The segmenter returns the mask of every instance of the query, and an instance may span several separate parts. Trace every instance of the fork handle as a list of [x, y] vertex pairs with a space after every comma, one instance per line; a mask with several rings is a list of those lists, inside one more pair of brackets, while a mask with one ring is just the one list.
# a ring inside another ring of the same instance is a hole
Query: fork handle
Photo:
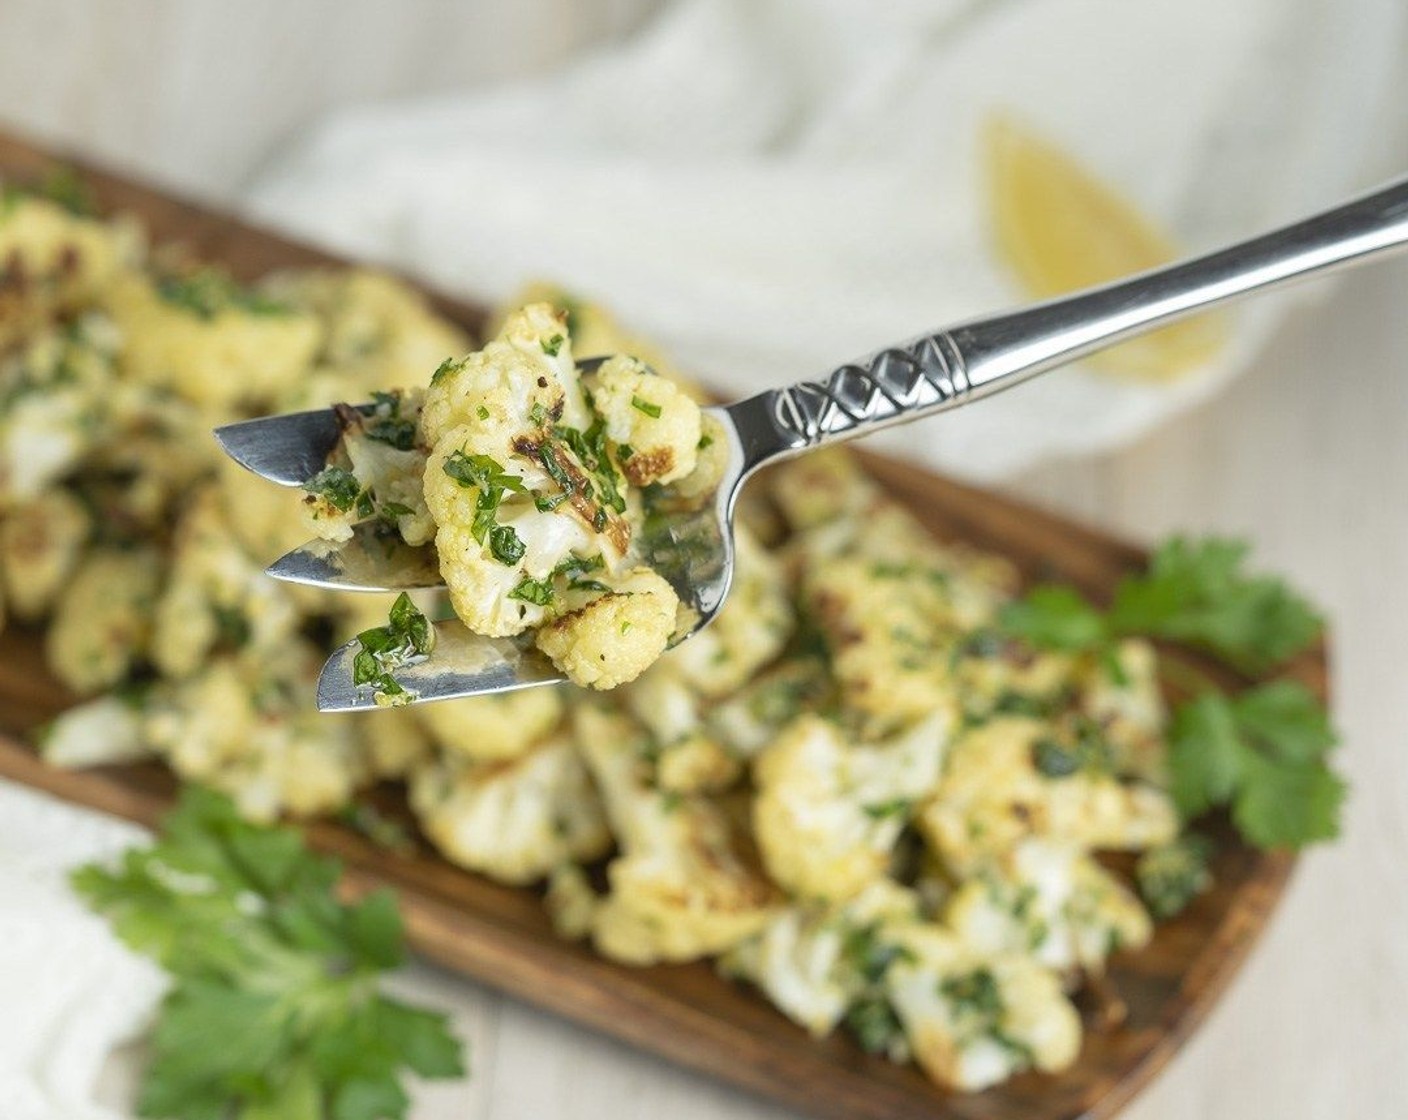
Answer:
[[1045, 371], [1216, 304], [1300, 278], [1356, 263], [1408, 244], [1408, 181], [1407, 177], [1310, 218], [1211, 253], [1068, 296], [924, 335], [839, 367], [823, 378], [765, 392], [729, 407], [743, 443], [746, 470], [832, 442], [851, 439], [991, 395]]

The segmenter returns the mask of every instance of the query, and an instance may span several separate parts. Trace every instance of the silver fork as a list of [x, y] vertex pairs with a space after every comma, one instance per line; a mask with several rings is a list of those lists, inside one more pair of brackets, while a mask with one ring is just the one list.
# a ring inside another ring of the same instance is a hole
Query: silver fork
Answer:
[[[684, 641], [714, 618], [728, 592], [734, 568], [733, 515], [741, 485], [765, 464], [981, 399], [1065, 363], [1216, 304], [1373, 257], [1408, 244], [1408, 178], [1317, 215], [1216, 252], [1052, 301], [926, 334], [841, 366], [822, 379], [764, 392], [730, 405], [705, 410], [719, 422], [728, 447], [728, 467], [712, 503], [693, 513], [648, 506], [641, 558], [674, 585], [691, 618], [673, 640]], [[565, 678], [525, 639], [489, 639], [473, 635], [459, 622], [438, 622], [432, 655], [392, 675], [421, 701], [448, 699], [562, 682]], [[272, 482], [298, 487], [322, 469], [340, 434], [334, 412], [327, 409], [248, 421], [217, 429], [216, 436], [230, 456]], [[364, 537], [336, 549], [317, 541], [291, 553], [268, 569], [277, 578], [345, 590], [398, 590], [438, 583], [433, 555], [405, 548], [383, 556]], [[351, 684], [355, 640], [333, 653], [320, 676], [317, 705], [326, 712], [374, 708], [372, 690]]]

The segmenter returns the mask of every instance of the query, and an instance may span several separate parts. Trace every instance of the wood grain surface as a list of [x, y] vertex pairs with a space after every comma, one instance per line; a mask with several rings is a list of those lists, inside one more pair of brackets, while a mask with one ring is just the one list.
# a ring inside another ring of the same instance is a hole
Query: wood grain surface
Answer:
[[[344, 859], [353, 889], [390, 884], [401, 898], [411, 942], [422, 955], [462, 974], [713, 1077], [734, 1083], [816, 1116], [842, 1118], [960, 1117], [980, 1120], [1111, 1116], [1164, 1064], [1206, 1015], [1262, 932], [1293, 868], [1290, 857], [1247, 850], [1221, 821], [1214, 821], [1217, 885], [1176, 920], [1162, 926], [1146, 950], [1114, 958], [1110, 983], [1129, 1011], [1121, 1026], [1102, 1028], [1095, 1008], [1078, 1064], [1058, 1077], [1029, 1074], [982, 1094], [945, 1095], [913, 1069], [864, 1055], [844, 1037], [813, 1041], [752, 992], [718, 978], [707, 964], [629, 969], [555, 938], [534, 892], [503, 887], [448, 865], [423, 847], [408, 856], [387, 852], [342, 826], [320, 822], [310, 829], [315, 845]], [[965, 540], [1012, 557], [1029, 578], [1066, 578], [1096, 598], [1107, 596], [1120, 576], [1142, 562], [1139, 550], [1030, 506], [945, 480], [896, 462], [866, 455], [867, 468], [940, 537]], [[0, 638], [0, 732], [0, 774], [62, 797], [150, 824], [171, 801], [175, 782], [155, 763], [65, 773], [45, 767], [23, 740], [69, 700], [44, 670], [36, 635], [13, 631]], [[249, 277], [273, 268], [328, 262], [331, 258], [131, 182], [87, 168], [102, 205], [141, 216], [159, 240], [177, 240]], [[0, 175], [22, 179], [42, 174], [50, 158], [15, 139], [0, 138]], [[1328, 684], [1322, 648], [1299, 659], [1288, 671], [1324, 696]], [[409, 820], [397, 789], [378, 790], [383, 809]], [[471, 324], [479, 317], [475, 309], [441, 298], [441, 308]], [[1191, 653], [1179, 653], [1209, 672], [1220, 672]]]

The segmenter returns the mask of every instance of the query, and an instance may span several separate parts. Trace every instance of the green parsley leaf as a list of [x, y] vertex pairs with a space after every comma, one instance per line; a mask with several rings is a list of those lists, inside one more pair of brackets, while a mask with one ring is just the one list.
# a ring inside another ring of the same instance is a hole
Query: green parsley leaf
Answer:
[[476, 415], [481, 420], [488, 420], [491, 415], [490, 410], [482, 404], [476, 407]]
[[1008, 635], [1021, 638], [1039, 648], [1078, 652], [1094, 649], [1109, 640], [1109, 631], [1103, 616], [1074, 589], [1064, 585], [1044, 585], [1034, 588], [1026, 597], [1005, 605], [999, 616], [999, 626]]
[[1323, 709], [1314, 696], [1294, 681], [1276, 681], [1254, 688], [1234, 699], [1207, 691], [1182, 706], [1176, 714], [1170, 737], [1170, 762], [1173, 796], [1185, 818], [1230, 803], [1234, 823], [1248, 842], [1265, 848], [1298, 848], [1314, 841], [1333, 838], [1338, 832], [1338, 816], [1346, 786], [1325, 761], [1336, 741]]
[[390, 611], [387, 625], [366, 630], [357, 636], [361, 647], [353, 658], [353, 683], [358, 686], [369, 685], [374, 687], [376, 701], [380, 704], [395, 705], [407, 703], [414, 698], [393, 676], [394, 671], [428, 655], [434, 648], [435, 632], [428, 619], [403, 591], [397, 598]]
[[631, 401], [632, 407], [648, 416], [652, 418], [659, 418], [662, 414], [662, 407], [659, 405], [644, 399], [634, 394]]
[[1154, 553], [1147, 575], [1125, 579], [1118, 589], [1109, 615], [1110, 627], [1117, 633], [1146, 635], [1205, 646], [1236, 667], [1257, 673], [1281, 664], [1311, 644], [1321, 631], [1322, 621], [1314, 609], [1276, 577], [1246, 574], [1243, 566], [1249, 548], [1243, 543], [1214, 537], [1195, 542], [1176, 537]]
[[548, 417], [548, 413], [541, 403], [535, 402], [530, 409], [529, 413], [530, 421], [537, 427], [542, 427], [546, 422]]
[[545, 580], [537, 580], [525, 577], [508, 594], [509, 598], [545, 606], [550, 604], [555, 597], [551, 577]]
[[[438, 384], [445, 378], [461, 369], [464, 361], [451, 358], [447, 358], [440, 364], [432, 375], [431, 382], [432, 386]], [[485, 420], [488, 417], [480, 417]]]
[[512, 566], [522, 559], [526, 552], [526, 545], [512, 526], [495, 526], [489, 532], [490, 553], [495, 559], [506, 566]]
[[303, 484], [303, 489], [309, 493], [324, 499], [338, 511], [344, 513], [351, 511], [358, 504], [365, 494], [361, 483], [352, 472], [340, 467], [327, 467]]
[[228, 797], [188, 786], [151, 847], [128, 850], [115, 867], [88, 865], [73, 874], [74, 887], [129, 946], [152, 957], [171, 974], [172, 985], [160, 1008], [137, 1104], [141, 1116], [177, 1120], [329, 1120], [401, 1120], [409, 1103], [399, 1081], [407, 1072], [440, 1079], [463, 1075], [462, 1045], [450, 1034], [445, 1017], [389, 999], [379, 991], [379, 975], [404, 959], [401, 924], [392, 894], [380, 891], [350, 905], [338, 901], [339, 864], [307, 852], [297, 830], [252, 825], [242, 821]]
[[566, 338], [561, 334], [556, 334], [547, 339], [540, 342], [542, 349], [548, 356], [557, 356]]
[[373, 392], [374, 411], [363, 420], [363, 431], [369, 439], [388, 444], [398, 450], [408, 451], [414, 448], [416, 439], [416, 422], [413, 418], [401, 416], [402, 399], [400, 393]]

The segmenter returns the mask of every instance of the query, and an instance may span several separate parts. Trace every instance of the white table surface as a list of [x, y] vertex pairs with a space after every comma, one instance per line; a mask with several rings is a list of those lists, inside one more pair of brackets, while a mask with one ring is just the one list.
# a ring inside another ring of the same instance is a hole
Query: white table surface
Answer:
[[[1227, 395], [1124, 452], [1044, 469], [1014, 481], [1013, 492], [1142, 541], [1176, 530], [1229, 532], [1256, 540], [1260, 559], [1291, 575], [1327, 608], [1333, 625], [1335, 706], [1346, 744], [1339, 759], [1353, 786], [1342, 840], [1306, 857], [1264, 942], [1205, 1027], [1125, 1115], [1131, 1120], [1207, 1117], [1335, 1118], [1408, 1116], [1408, 643], [1408, 261], [1353, 275], [1323, 304], [1290, 328]], [[453, 88], [546, 67], [582, 43], [630, 31], [655, 0], [521, 0], [513, 5], [443, 0], [5, 0], [0, 5], [0, 121], [219, 200], [234, 198], [249, 175], [302, 125], [333, 104]], [[416, 1120], [574, 1117], [607, 1120], [782, 1117], [792, 1115], [448, 975], [420, 966], [404, 983], [452, 1012], [473, 1049], [470, 1081], [425, 1087], [417, 1096]], [[1408, 164], [1408, 128], [1386, 139], [1384, 171]]]

